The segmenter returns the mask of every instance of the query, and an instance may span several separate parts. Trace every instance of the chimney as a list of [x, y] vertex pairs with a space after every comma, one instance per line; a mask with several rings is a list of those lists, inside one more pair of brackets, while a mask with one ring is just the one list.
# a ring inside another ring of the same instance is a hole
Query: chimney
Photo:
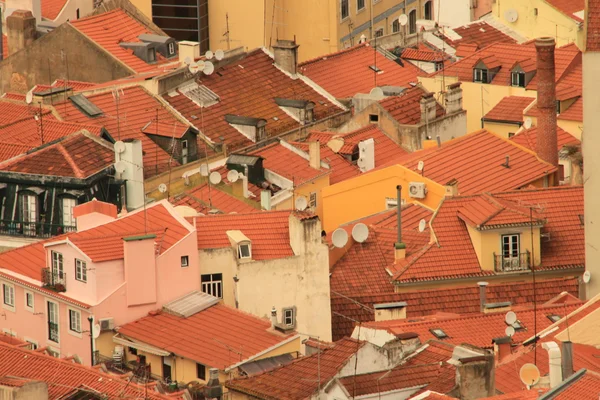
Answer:
[[539, 115], [537, 119], [538, 132], [537, 136], [536, 151], [539, 157], [549, 163], [558, 167], [556, 99], [555, 90], [555, 38], [545, 37], [536, 39], [535, 44], [537, 55], [537, 106]]
[[309, 142], [309, 161], [310, 167], [319, 170], [321, 169], [321, 167], [320, 144], [319, 141]]
[[261, 193], [261, 207], [262, 209], [267, 211], [271, 210], [271, 192], [268, 190], [262, 190]]
[[223, 395], [223, 388], [219, 381], [219, 370], [216, 368], [209, 368], [209, 380], [207, 384], [203, 389], [204, 397], [208, 399], [220, 399]]
[[366, 172], [371, 170], [375, 168], [375, 145], [373, 137], [365, 140], [358, 143], [359, 151], [359, 156], [358, 165], [361, 171], [362, 172]]
[[493, 342], [494, 346], [495, 362], [497, 366], [500, 363], [508, 356], [512, 354], [511, 345], [512, 347], [512, 341], [511, 337], [507, 336], [506, 337], [494, 338], [492, 342]]
[[95, 197], [91, 201], [76, 206], [73, 210], [73, 215], [76, 219], [77, 230], [78, 232], [111, 222], [117, 218], [117, 208], [114, 204], [97, 201]]
[[115, 145], [115, 166], [117, 177], [126, 181], [126, 206], [128, 212], [143, 206], [145, 201], [144, 183], [143, 162], [142, 144], [140, 140], [134, 139], [123, 141], [123, 146]]
[[488, 282], [478, 282], [479, 289], [480, 293], [480, 311], [483, 312], [485, 311], [486, 297], [486, 288], [488, 284]]
[[457, 82], [447, 86], [449, 87], [445, 97], [445, 106], [446, 114], [451, 114], [457, 112], [463, 111], [463, 92], [461, 86], [461, 82]]
[[245, 167], [245, 171], [242, 177], [242, 194], [244, 198], [249, 198], [248, 179], [249, 169], [247, 165]]
[[542, 344], [542, 348], [548, 351], [549, 361], [549, 368], [550, 388], [554, 388], [560, 384], [563, 380], [562, 373], [561, 352], [556, 342], [544, 342]]
[[299, 45], [297, 45], [294, 38], [294, 40], [277, 40], [276, 44], [273, 46], [274, 54], [274, 61], [277, 66], [286, 72], [292, 75], [295, 75], [297, 71], [298, 55], [298, 49]]
[[445, 184], [445, 197], [453, 197], [458, 195], [458, 182], [456, 179], [452, 179], [452, 180]]
[[31, 11], [21, 10], [16, 10], [11, 15], [6, 18], [7, 33], [8, 41], [8, 54], [10, 55], [30, 45], [36, 39], [36, 20]]
[[458, 389], [459, 395], [457, 397], [463, 400], [473, 400], [493, 396], [495, 393], [495, 382], [494, 359], [494, 355], [488, 352], [482, 356], [478, 356], [460, 359], [456, 369]]
[[373, 307], [375, 311], [375, 321], [386, 321], [406, 318], [406, 312], [407, 302], [393, 302], [395, 303], [390, 303], [374, 304]]
[[406, 254], [406, 247], [402, 240], [401, 212], [402, 207], [401, 206], [402, 202], [401, 201], [401, 192], [403, 186], [399, 185], [396, 187], [397, 191], [397, 240], [394, 246], [395, 248], [395, 261], [405, 260]]
[[188, 57], [191, 62], [200, 57], [200, 46], [198, 42], [188, 41], [179, 41], [178, 46], [179, 61], [183, 64]]
[[434, 121], [436, 117], [436, 102], [434, 96], [433, 98], [433, 93], [428, 92], [423, 94], [420, 101], [421, 119], [421, 123], [428, 123]]
[[562, 376], [563, 380], [568, 379], [574, 373], [573, 366], [573, 347], [571, 341], [562, 341]]
[[271, 318], [270, 316], [272, 328], [274, 329], [278, 322], [277, 319], [277, 311], [274, 305], [271, 310]]

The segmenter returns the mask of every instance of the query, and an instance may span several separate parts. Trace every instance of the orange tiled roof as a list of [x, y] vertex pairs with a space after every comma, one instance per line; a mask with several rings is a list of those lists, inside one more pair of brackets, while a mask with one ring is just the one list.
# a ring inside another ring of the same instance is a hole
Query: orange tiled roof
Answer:
[[[513, 136], [510, 140], [522, 146], [532, 150], [532, 151], [536, 151], [537, 135], [537, 127], [532, 127], [532, 128], [524, 130]], [[558, 150], [559, 152], [565, 145], [581, 145], [581, 141], [576, 138], [572, 135], [561, 128], [557, 126]]]
[[401, 56], [403, 59], [420, 61], [427, 62], [440, 62], [445, 59], [449, 59], [450, 56], [438, 50], [434, 50], [429, 47], [422, 42], [418, 44], [417, 48], [408, 47], [403, 50]]
[[589, 0], [585, 11], [586, 15], [585, 22], [585, 30], [586, 34], [585, 43], [585, 51], [591, 52], [600, 50], [600, 1], [596, 0]]
[[444, 36], [444, 40], [450, 45], [455, 48], [466, 45], [476, 46], [476, 49], [481, 49], [492, 44], [501, 43], [515, 44], [516, 40], [490, 25], [486, 22], [480, 21], [476, 21], [460, 27], [452, 28], [461, 38], [453, 41], [449, 36]]
[[[32, 117], [40, 112], [39, 107], [32, 106], [17, 102], [0, 100], [0, 127], [1, 127], [25, 118]], [[51, 110], [44, 108], [42, 110], [45, 120], [56, 119], [51, 114]]]
[[52, 21], [56, 19], [64, 7], [68, 0], [41, 0], [41, 10], [43, 18]]
[[274, 99], [276, 97], [288, 99], [307, 100], [315, 103], [314, 116], [317, 121], [342, 111], [340, 107], [316, 91], [301, 79], [294, 79], [274, 65], [273, 59], [262, 48], [251, 52], [243, 59], [219, 69], [214, 74], [200, 78], [199, 84], [204, 85], [220, 98], [217, 103], [202, 109], [193, 101], [178, 91], [163, 95], [164, 99], [182, 115], [215, 143], [226, 143], [229, 151], [252, 145], [252, 141], [242, 134], [225, 120], [226, 114], [265, 119], [267, 123], [265, 128], [268, 136], [274, 136], [299, 127], [299, 123], [278, 106]]
[[[399, 86], [408, 87], [410, 82], [417, 83], [417, 76], [423, 74], [420, 69], [408, 62], [404, 62], [402, 66], [377, 52], [375, 58], [373, 49], [367, 42], [344, 50], [301, 63], [299, 67], [302, 73], [337, 98], [349, 98], [358, 93], [368, 93], [376, 86]], [[376, 56], [377, 68], [382, 71], [377, 74], [375, 85], [375, 72], [370, 68], [375, 61]]]
[[206, 184], [202, 184], [196, 188], [189, 191], [177, 197], [172, 201], [174, 206], [181, 206], [183, 205], [191, 207], [200, 213], [207, 214], [210, 210], [217, 209], [224, 213], [233, 213], [231, 212], [241, 213], [260, 212], [259, 208], [254, 207], [247, 202], [221, 190], [214, 186], [210, 187]]
[[23, 155], [0, 163], [0, 171], [27, 174], [68, 177], [85, 179], [106, 169], [114, 163], [114, 150], [109, 143], [88, 133], [79, 132], [34, 149]]
[[322, 387], [334, 377], [348, 361], [351, 356], [357, 352], [365, 343], [348, 338], [344, 338], [337, 342], [333, 348], [329, 348], [310, 356], [300, 358], [286, 365], [264, 373], [247, 378], [240, 378], [229, 381], [225, 384], [229, 389], [260, 398], [298, 400], [309, 398], [318, 388]]
[[20, 347], [29, 345], [30, 343], [17, 338], [17, 337], [9, 335], [9, 334], [4, 332], [0, 334], [0, 342], [7, 343], [7, 344]]
[[[324, 134], [320, 136], [326, 140], [320, 141], [321, 160], [327, 163], [331, 167], [330, 178], [330, 183], [331, 185], [361, 174], [360, 169], [354, 164], [348, 161], [342, 154], [334, 153], [327, 145], [327, 139], [333, 136], [328, 134]], [[289, 142], [294, 146], [306, 152], [309, 152], [309, 147], [308, 142]], [[313, 133], [311, 133], [308, 138], [312, 138]]]
[[535, 98], [530, 97], [508, 96], [501, 100], [489, 111], [485, 114], [484, 119], [486, 121], [494, 121], [503, 122], [522, 123], [523, 121], [523, 112], [531, 103], [535, 101]]
[[275, 333], [271, 328], [271, 324], [268, 320], [259, 318], [222, 304], [217, 304], [185, 318], [162, 312], [144, 317], [120, 327], [119, 334], [170, 352], [182, 357], [195, 361], [210, 367], [224, 369], [256, 355], [268, 349], [288, 341], [293, 336]]
[[232, 230], [239, 230], [252, 241], [252, 259], [257, 260], [263, 260], [289, 257], [294, 255], [290, 244], [289, 223], [290, 211], [266, 211], [258, 213], [211, 215], [196, 218], [196, 223], [199, 249], [214, 249], [232, 247], [225, 231]]
[[[400, 124], [413, 125], [419, 124], [421, 121], [421, 112], [420, 101], [423, 95], [427, 93], [422, 87], [418, 86], [409, 89], [397, 96], [390, 96], [380, 101], [381, 106]], [[436, 118], [443, 116], [445, 112], [442, 106], [436, 101]]]
[[41, 353], [19, 348], [0, 342], [0, 376], [10, 376], [26, 380], [42, 381], [47, 383], [49, 399], [59, 399], [71, 394], [76, 388], [83, 387], [111, 398], [117, 398], [123, 396], [130, 398], [146, 398], [154, 400], [165, 399], [183, 399], [182, 394], [168, 395], [162, 395], [151, 389], [147, 389], [137, 384], [100, 371], [100, 370], [49, 356]]
[[545, 1], [561, 12], [566, 16], [578, 22], [583, 22], [583, 19], [575, 14], [576, 13], [584, 10], [585, 6], [585, 0], [547, 0]]
[[533, 219], [536, 225], [545, 223], [544, 216], [537, 210], [530, 210], [530, 209], [515, 202], [496, 198], [489, 194], [485, 193], [475, 197], [461, 208], [457, 212], [458, 217], [464, 221], [469, 225], [479, 230], [491, 229], [505, 226], [530, 225]]
[[596, 400], [600, 391], [600, 375], [598, 372], [586, 370], [584, 374], [578, 379], [570, 384], [560, 392], [557, 396], [553, 397], [553, 400]]
[[[143, 25], [122, 9], [119, 8], [108, 12], [83, 18], [75, 21], [71, 21], [70, 24], [89, 38], [136, 73], [144, 72], [155, 69], [157, 65], [148, 63], [134, 55], [132, 50], [121, 47], [118, 43], [127, 42], [142, 42], [138, 37], [142, 34], [157, 34]], [[159, 64], [165, 61], [157, 52], [156, 57]]]

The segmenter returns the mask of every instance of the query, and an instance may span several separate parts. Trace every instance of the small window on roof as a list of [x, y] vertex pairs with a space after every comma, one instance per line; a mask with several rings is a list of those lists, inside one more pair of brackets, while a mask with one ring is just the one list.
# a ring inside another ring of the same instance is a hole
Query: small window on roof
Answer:
[[370, 65], [369, 68], [375, 72], [379, 73], [379, 72], [383, 71], [380, 68], [375, 65]]
[[369, 114], [369, 122], [371, 123], [375, 123], [379, 121], [379, 115], [377, 114]]
[[488, 71], [487, 69], [479, 68], [474, 68], [473, 71], [473, 82], [485, 83], [489, 83], [488, 80]]
[[238, 258], [241, 259], [250, 259], [251, 257], [251, 244], [249, 243], [242, 243], [238, 245]]
[[525, 330], [525, 327], [522, 325], [521, 321], [518, 320], [512, 324], [512, 327], [517, 331]]
[[551, 315], [547, 315], [547, 318], [554, 323], [555, 322], [559, 321], [561, 318], [562, 317], [556, 314], [549, 314]]
[[436, 338], [441, 339], [448, 338], [448, 335], [440, 328], [432, 328], [434, 329], [430, 329], [430, 331]]
[[185, 255], [186, 256], [181, 256], [181, 267], [188, 267], [189, 265], [189, 256]]

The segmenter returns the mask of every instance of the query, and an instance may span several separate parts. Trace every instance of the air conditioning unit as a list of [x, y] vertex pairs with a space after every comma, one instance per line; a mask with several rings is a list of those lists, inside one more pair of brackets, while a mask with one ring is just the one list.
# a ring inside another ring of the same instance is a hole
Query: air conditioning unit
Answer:
[[112, 318], [107, 318], [105, 319], [101, 319], [99, 320], [101, 331], [105, 331], [112, 330], [114, 327], [114, 319]]
[[427, 193], [427, 191], [426, 184], [421, 182], [410, 182], [409, 185], [409, 195], [411, 198], [424, 199]]

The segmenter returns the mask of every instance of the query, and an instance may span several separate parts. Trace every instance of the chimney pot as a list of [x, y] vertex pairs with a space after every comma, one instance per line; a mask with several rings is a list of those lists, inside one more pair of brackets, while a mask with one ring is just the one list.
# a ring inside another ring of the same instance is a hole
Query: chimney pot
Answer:
[[486, 287], [488, 284], [488, 282], [478, 282], [478, 284], [480, 291], [480, 311], [483, 312], [485, 311], [486, 297]]
[[571, 341], [562, 341], [562, 355], [563, 359], [562, 366], [562, 376], [563, 380], [567, 379], [574, 373], [573, 368], [573, 349]]
[[7, 35], [8, 43], [8, 54], [10, 55], [30, 45], [36, 39], [36, 20], [31, 11], [25, 10], [16, 10], [11, 15], [6, 18]]
[[539, 116], [537, 121], [538, 131], [536, 146], [536, 151], [539, 157], [545, 161], [557, 167], [559, 162], [558, 158], [557, 129], [555, 76], [555, 38], [547, 37], [536, 39], [535, 43], [537, 58], [537, 75], [538, 79], [537, 88], [537, 105]]
[[461, 82], [457, 82], [447, 86], [449, 87], [445, 97], [446, 110], [446, 114], [450, 114], [464, 110], [463, 109], [463, 91], [461, 87]]
[[273, 46], [274, 54], [274, 62], [278, 67], [292, 75], [295, 75], [297, 72], [298, 56], [298, 49], [299, 45], [296, 44], [295, 40], [277, 40], [276, 44]]
[[421, 118], [421, 123], [426, 123], [433, 122], [436, 117], [436, 106], [437, 104], [435, 98], [433, 97], [433, 93], [427, 92], [422, 95], [420, 102]]
[[273, 306], [271, 310], [271, 322], [273, 329], [277, 324], [277, 311], [275, 307]]

